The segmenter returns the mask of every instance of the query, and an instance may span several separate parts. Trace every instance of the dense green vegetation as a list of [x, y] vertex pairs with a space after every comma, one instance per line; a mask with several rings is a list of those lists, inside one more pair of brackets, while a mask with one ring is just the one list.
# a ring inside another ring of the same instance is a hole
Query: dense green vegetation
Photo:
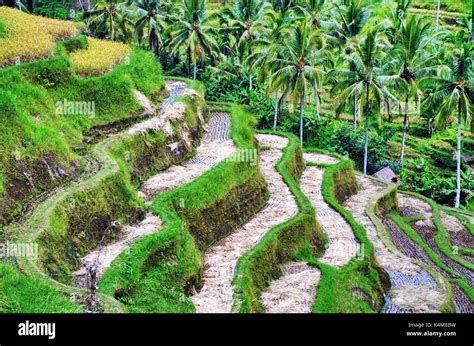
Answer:
[[[24, 205], [33, 196], [52, 187], [55, 183], [44, 169], [45, 163], [54, 171], [61, 169], [65, 173], [58, 178], [66, 180], [78, 175], [84, 168], [84, 162], [74, 149], [81, 145], [91, 128], [127, 119], [139, 114], [141, 108], [134, 96], [133, 89], [139, 90], [153, 101], [159, 101], [164, 84], [160, 66], [154, 60], [152, 55], [137, 48], [133, 52], [129, 64], [123, 64], [104, 76], [89, 78], [82, 78], [74, 75], [68, 56], [60, 43], [55, 58], [6, 68], [0, 71], [1, 78], [0, 87], [1, 93], [0, 102], [3, 130], [1, 136], [0, 163], [1, 189], [0, 203], [2, 211], [0, 218], [2, 224], [21, 212]], [[66, 102], [84, 102], [94, 107], [84, 108], [87, 112], [63, 114]]]
[[[240, 0], [229, 1], [223, 6], [203, 0], [190, 0], [179, 2], [148, 0], [129, 2], [115, 0], [93, 3], [91, 8], [80, 8], [64, 2], [63, 7], [72, 9], [69, 18], [85, 22], [86, 31], [97, 37], [137, 44], [154, 52], [168, 74], [188, 76], [205, 82], [210, 101], [247, 103], [259, 120], [259, 126], [298, 133], [306, 146], [310, 146], [324, 138], [323, 148], [348, 154], [364, 172], [372, 173], [388, 165], [398, 173], [403, 187], [419, 192], [444, 204], [470, 206], [472, 177], [459, 152], [470, 153], [456, 148], [457, 134], [449, 129], [458, 127], [451, 116], [460, 118], [459, 127], [470, 130], [471, 106], [465, 105], [465, 100], [472, 104], [472, 62], [471, 26], [472, 2], [443, 0], [438, 11], [437, 1], [344, 1], [339, 2]], [[46, 4], [40, 1], [30, 11], [64, 19], [57, 2]], [[441, 186], [442, 194], [431, 194], [424, 188], [435, 183]], [[428, 138], [444, 136], [445, 130], [449, 135], [439, 148]], [[338, 119], [354, 119], [352, 134]], [[441, 90], [443, 81], [450, 81], [445, 90]], [[336, 133], [346, 137], [329, 139]], [[452, 176], [452, 168], [457, 169], [457, 176]], [[450, 89], [452, 98], [446, 98]], [[422, 142], [421, 152], [417, 140]], [[293, 113], [299, 109], [298, 117]]]

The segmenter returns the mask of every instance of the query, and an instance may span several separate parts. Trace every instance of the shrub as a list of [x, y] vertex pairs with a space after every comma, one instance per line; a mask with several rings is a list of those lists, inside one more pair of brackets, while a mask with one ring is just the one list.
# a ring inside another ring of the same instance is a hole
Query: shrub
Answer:
[[88, 48], [88, 41], [86, 36], [82, 35], [70, 39], [63, 42], [64, 47], [68, 53], [71, 53], [77, 50], [86, 49]]
[[[436, 201], [437, 203], [449, 205], [453, 203], [456, 192], [456, 184], [455, 177], [443, 177], [427, 160], [420, 158], [422, 159], [408, 160], [405, 169], [400, 173], [401, 187], [402, 189], [419, 193]], [[462, 173], [461, 186], [462, 189], [461, 198], [462, 203], [464, 203], [468, 197], [472, 189], [473, 181], [468, 171]]]

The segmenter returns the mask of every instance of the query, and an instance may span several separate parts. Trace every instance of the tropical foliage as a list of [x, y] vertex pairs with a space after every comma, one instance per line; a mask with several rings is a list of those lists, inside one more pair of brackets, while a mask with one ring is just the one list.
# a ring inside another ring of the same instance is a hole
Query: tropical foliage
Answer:
[[[95, 1], [80, 1], [80, 13], [73, 18], [83, 22], [84, 32], [93, 37], [134, 44], [152, 51], [168, 74], [202, 80], [207, 85], [208, 100], [237, 102], [246, 105], [259, 119], [259, 127], [293, 131], [305, 145], [319, 144], [349, 155], [360, 169], [369, 174], [387, 165], [400, 173], [401, 183], [422, 192], [425, 184], [414, 178], [418, 168], [413, 159], [426, 158], [426, 167], [446, 183], [455, 179], [457, 191], [453, 205], [464, 204], [469, 193], [463, 192], [463, 172], [471, 170], [462, 158], [464, 153], [472, 156], [472, 151], [462, 148], [463, 137], [469, 137], [473, 95], [470, 72], [461, 76], [461, 71], [472, 71], [472, 19], [465, 15], [472, 7], [449, 0], [422, 2], [414, 0], [377, 1], [355, 0], [279, 0], [234, 0], [222, 2], [199, 0], [182, 0], [174, 2], [161, 0], [99, 0]], [[91, 39], [89, 48], [73, 51], [70, 56], [77, 74], [103, 74], [129, 55], [125, 46]], [[25, 37], [21, 44], [11, 48], [11, 23], [0, 16], [0, 23], [4, 23], [0, 60], [9, 63], [19, 54], [15, 50], [30, 48], [27, 24], [19, 29]], [[50, 55], [53, 51], [53, 43], [36, 35], [33, 48], [41, 43], [45, 48], [27, 59]], [[429, 139], [440, 135], [444, 136], [440, 147], [430, 145], [437, 142]], [[19, 10], [4, 10], [19, 18], [23, 15]], [[59, 33], [51, 34], [57, 39], [68, 35]], [[352, 122], [349, 129], [344, 122]]]

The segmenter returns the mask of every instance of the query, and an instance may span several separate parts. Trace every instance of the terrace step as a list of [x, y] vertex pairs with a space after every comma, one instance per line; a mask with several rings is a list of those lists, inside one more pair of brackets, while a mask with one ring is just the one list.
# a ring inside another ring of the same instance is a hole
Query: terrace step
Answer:
[[261, 298], [262, 303], [267, 313], [310, 313], [316, 294], [317, 287], [319, 283], [321, 274], [320, 270], [303, 262], [290, 262], [281, 266], [283, 274], [279, 279], [273, 281], [266, 290], [262, 293]]
[[389, 275], [391, 283], [391, 288], [388, 294], [385, 305], [381, 312], [385, 313], [404, 312], [437, 312], [443, 303], [445, 299], [443, 292], [437, 285], [433, 278], [410, 258], [406, 256], [396, 249], [389, 249], [384, 242], [378, 233], [376, 227], [365, 211], [368, 205], [385, 189], [385, 185], [365, 176], [356, 176], [361, 189], [358, 193], [352, 196], [344, 203], [344, 207], [353, 215], [354, 219], [366, 229], [368, 237], [374, 246], [376, 258], [381, 266]]
[[[351, 259], [355, 257], [360, 249], [360, 246], [355, 237], [351, 227], [343, 217], [329, 206], [324, 200], [322, 193], [322, 185], [324, 173], [324, 169], [316, 166], [307, 166], [301, 177], [300, 184], [302, 190], [310, 200], [315, 208], [317, 213], [316, 218], [329, 238], [328, 246], [324, 254], [319, 260], [323, 263], [337, 267], [341, 267], [349, 263]], [[307, 163], [328, 164], [335, 164], [340, 161], [332, 156], [315, 153], [305, 153], [303, 157]]]
[[220, 112], [215, 112], [212, 116], [206, 129], [206, 133], [201, 144], [197, 149], [195, 157], [180, 165], [173, 166], [165, 171], [159, 173], [145, 181], [138, 194], [147, 202], [151, 202], [159, 193], [176, 188], [190, 182], [225, 159], [228, 158], [237, 152], [233, 142], [229, 137], [230, 129], [230, 118], [228, 114]]
[[[181, 165], [175, 165], [149, 179], [144, 186], [153, 186], [153, 190], [149, 187], [143, 195], [147, 201], [152, 201], [158, 193], [178, 187], [193, 180], [210, 169], [235, 151], [233, 141], [229, 140], [230, 122], [229, 115], [222, 113], [212, 113], [203, 142], [197, 149], [197, 155]], [[150, 215], [137, 226], [125, 226], [120, 232], [118, 240], [106, 245], [102, 245], [81, 259], [81, 267], [73, 273], [76, 279], [77, 285], [81, 287], [87, 287], [88, 268], [94, 267], [96, 278], [102, 277], [105, 272], [115, 259], [134, 242], [150, 234], [161, 230], [161, 221], [158, 216]], [[171, 96], [167, 100], [162, 110], [162, 114], [170, 111], [174, 104], [168, 101], [182, 95], [185, 89], [181, 84], [175, 84], [170, 88]]]
[[255, 246], [271, 228], [288, 220], [298, 212], [296, 201], [290, 190], [275, 167], [282, 155], [282, 151], [288, 144], [288, 139], [280, 136], [259, 134], [257, 138], [261, 147], [271, 147], [271, 149], [261, 151], [260, 158], [260, 168], [264, 179], [268, 182], [270, 195], [268, 202], [262, 210], [256, 214], [245, 224], [228, 236], [217, 243], [208, 250], [204, 256], [203, 263], [204, 268], [202, 289], [191, 297], [198, 313], [231, 313], [233, 301], [233, 290], [232, 283], [237, 263], [240, 257]]

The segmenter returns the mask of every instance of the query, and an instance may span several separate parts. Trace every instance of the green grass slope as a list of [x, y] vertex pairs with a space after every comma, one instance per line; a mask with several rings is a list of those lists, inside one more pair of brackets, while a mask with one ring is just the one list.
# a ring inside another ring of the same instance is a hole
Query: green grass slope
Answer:
[[[88, 78], [82, 78], [74, 75], [69, 57], [60, 43], [57, 48], [56, 56], [52, 58], [6, 68], [0, 71], [0, 120], [2, 124], [2, 131], [0, 135], [0, 225], [7, 223], [22, 212], [27, 202], [33, 197], [77, 176], [84, 171], [84, 161], [74, 148], [80, 146], [89, 130], [94, 127], [119, 122], [137, 115], [142, 111], [133, 93], [134, 89], [138, 90], [154, 101], [158, 101], [164, 86], [161, 67], [150, 53], [135, 48], [128, 62], [119, 65], [113, 70], [105, 75]], [[94, 105], [95, 114], [84, 112], [80, 114], [60, 114], [63, 108], [59, 107], [64, 101], [73, 102], [89, 102]]]

